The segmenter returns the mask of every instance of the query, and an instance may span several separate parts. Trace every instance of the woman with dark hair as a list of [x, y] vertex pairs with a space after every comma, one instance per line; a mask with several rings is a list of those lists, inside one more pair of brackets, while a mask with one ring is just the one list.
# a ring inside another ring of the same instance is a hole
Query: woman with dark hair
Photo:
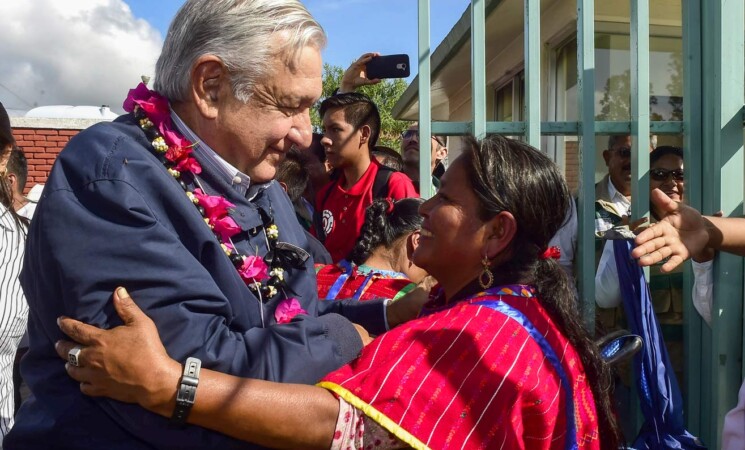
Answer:
[[5, 436], [14, 424], [13, 366], [19, 342], [25, 331], [28, 313], [28, 307], [18, 277], [20, 273], [23, 260], [27, 220], [16, 213], [13, 206], [14, 197], [12, 187], [7, 175], [7, 165], [12, 152], [16, 149], [10, 126], [10, 121], [4, 108], [0, 102], [0, 304], [2, 308], [0, 315], [0, 447]]
[[[563, 221], [570, 197], [561, 173], [548, 157], [526, 144], [495, 135], [479, 142], [469, 138], [463, 152], [444, 174], [440, 191], [419, 208], [423, 218], [420, 241], [412, 259], [440, 282], [418, 318], [393, 329], [369, 343], [357, 360], [328, 375], [317, 387], [249, 380], [203, 369], [187, 421], [265, 446], [288, 448], [443, 448], [618, 449], [619, 439], [609, 397], [610, 375], [595, 345], [583, 326], [567, 275], [554, 259], [556, 251], [546, 246]], [[125, 326], [103, 331], [63, 317], [60, 322], [63, 331], [86, 346], [76, 352], [76, 366], [67, 365], [68, 373], [81, 383], [83, 393], [137, 403], [165, 417], [185, 410], [175, 402], [182, 364], [170, 359], [158, 341], [156, 328], [121, 288], [114, 295], [114, 306], [124, 319]], [[64, 359], [75, 344], [61, 341], [56, 348]]]
[[418, 245], [420, 228], [423, 220], [418, 211], [424, 200], [417, 198], [406, 198], [396, 201], [389, 199], [376, 199], [365, 211], [365, 221], [355, 245], [347, 259], [337, 264], [316, 266], [317, 271], [318, 294], [320, 299], [348, 299], [352, 298], [363, 301], [378, 298], [387, 298], [395, 300], [408, 292], [426, 277], [427, 273], [412, 262], [412, 256]]

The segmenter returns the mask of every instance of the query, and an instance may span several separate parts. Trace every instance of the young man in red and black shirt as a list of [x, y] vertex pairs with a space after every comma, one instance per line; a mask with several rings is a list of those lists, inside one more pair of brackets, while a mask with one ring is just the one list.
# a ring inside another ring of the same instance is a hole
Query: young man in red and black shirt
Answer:
[[[347, 257], [359, 235], [365, 216], [365, 209], [371, 204], [374, 197], [387, 197], [395, 200], [408, 197], [419, 197], [409, 177], [400, 172], [390, 172], [371, 156], [371, 151], [376, 144], [380, 129], [380, 115], [373, 101], [362, 93], [345, 93], [332, 96], [322, 102], [320, 109], [324, 130], [324, 136], [321, 142], [325, 149], [328, 162], [339, 172], [339, 176], [321, 189], [316, 196], [316, 210], [319, 215], [323, 230], [317, 230], [335, 263]], [[382, 193], [375, 192], [376, 178], [380, 184], [381, 177], [388, 178]]]

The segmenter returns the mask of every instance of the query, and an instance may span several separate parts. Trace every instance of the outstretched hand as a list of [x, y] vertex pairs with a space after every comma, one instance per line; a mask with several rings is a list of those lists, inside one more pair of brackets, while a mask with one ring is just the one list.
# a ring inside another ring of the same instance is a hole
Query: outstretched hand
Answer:
[[638, 235], [635, 241], [637, 246], [631, 253], [632, 257], [638, 258], [641, 265], [648, 266], [662, 261], [669, 258], [661, 267], [663, 272], [669, 272], [694, 254], [699, 254], [706, 248], [709, 241], [706, 221], [698, 211], [684, 204], [675, 201], [671, 199], [658, 188], [651, 192], [650, 199], [664, 216], [660, 221], [652, 225]]
[[106, 331], [70, 318], [62, 317], [58, 319], [59, 329], [76, 342], [58, 341], [54, 347], [60, 357], [67, 360], [69, 351], [78, 344], [83, 348], [78, 355], [78, 366], [67, 363], [65, 367], [69, 375], [80, 383], [81, 393], [92, 396], [103, 396], [129, 403], [138, 403], [142, 406], [154, 410], [170, 404], [172, 409], [175, 402], [175, 391], [181, 371], [181, 365], [169, 357], [161, 341], [155, 324], [135, 303], [124, 288], [118, 288], [113, 295], [114, 308], [125, 324]]
[[375, 51], [370, 53], [365, 53], [347, 68], [342, 78], [339, 92], [342, 93], [354, 92], [359, 87], [367, 85], [373, 85], [379, 83], [381, 79], [368, 79], [366, 65], [374, 58], [381, 55]]

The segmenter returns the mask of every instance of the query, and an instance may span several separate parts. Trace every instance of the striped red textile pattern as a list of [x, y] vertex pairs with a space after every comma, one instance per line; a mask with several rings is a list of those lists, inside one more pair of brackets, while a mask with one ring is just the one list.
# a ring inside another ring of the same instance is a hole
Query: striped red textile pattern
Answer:
[[[374, 273], [373, 276], [368, 278], [366, 274], [361, 273], [355, 268], [353, 272], [335, 297], [337, 299], [352, 299], [361, 287], [362, 291], [358, 299], [363, 301], [381, 298], [395, 299], [415, 288], [416, 284], [404, 277], [394, 278], [387, 277], [385, 274]], [[325, 299], [331, 288], [336, 281], [345, 272], [337, 265], [327, 265], [321, 267], [317, 274], [317, 286], [319, 299]], [[365, 286], [362, 285], [366, 282]]]
[[447, 309], [394, 328], [368, 345], [358, 359], [327, 376], [320, 384], [340, 396], [412, 447], [438, 449], [455, 448], [564, 449], [566, 430], [566, 397], [558, 376], [539, 346], [520, 323], [493, 309], [471, 303], [487, 300], [501, 300], [527, 317], [553, 348], [573, 388], [574, 410], [578, 448], [590, 450], [600, 448], [594, 399], [578, 355], [529, 291], [526, 296], [478, 294]]

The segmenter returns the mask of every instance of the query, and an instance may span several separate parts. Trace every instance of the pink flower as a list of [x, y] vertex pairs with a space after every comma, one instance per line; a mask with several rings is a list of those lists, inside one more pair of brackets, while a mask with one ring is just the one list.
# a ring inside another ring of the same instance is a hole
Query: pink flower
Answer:
[[194, 189], [194, 195], [198, 200], [200, 205], [205, 209], [205, 217], [207, 217], [211, 223], [216, 221], [228, 215], [228, 208], [232, 208], [236, 206], [221, 196], [211, 196], [204, 194], [201, 189]]
[[169, 147], [165, 154], [165, 158], [174, 163], [175, 163], [174, 169], [183, 172], [187, 171], [196, 174], [201, 173], [201, 166], [195, 158], [191, 157], [192, 149], [189, 147], [174, 146], [169, 146]]
[[180, 147], [186, 149], [190, 149], [193, 145], [193, 143], [187, 139], [171, 129], [170, 115], [168, 120], [162, 122], [159, 127], [159, 131], [170, 148], [171, 147]]
[[223, 217], [216, 220], [210, 220], [210, 224], [213, 225], [213, 231], [219, 235], [222, 242], [226, 242], [233, 236], [241, 231], [241, 229], [237, 224], [231, 217], [227, 215]]
[[282, 301], [277, 307], [275, 311], [275, 319], [278, 324], [282, 324], [289, 323], [297, 314], [308, 314], [306, 310], [304, 310], [297, 299], [293, 298], [289, 298]]
[[123, 104], [123, 109], [128, 112], [132, 112], [137, 102], [149, 97], [150, 95], [150, 91], [144, 83], [140, 83], [136, 88], [129, 90], [128, 95]]
[[201, 166], [195, 158], [188, 157], [182, 159], [176, 164], [175, 169], [181, 172], [188, 171], [196, 175], [201, 173]]
[[190, 155], [192, 151], [191, 148], [173, 145], [169, 145], [169, 147], [165, 154], [165, 158], [172, 162], [176, 163]]
[[170, 120], [170, 112], [168, 100], [156, 92], [149, 90], [144, 83], [140, 83], [136, 88], [130, 90], [127, 97], [124, 102], [123, 106], [124, 110], [130, 112], [134, 111], [136, 105], [140, 106], [146, 113], [148, 117], [154, 124], [159, 125], [166, 119]]
[[268, 267], [263, 259], [257, 256], [246, 256], [242, 265], [238, 270], [239, 273], [244, 280], [249, 283], [259, 282], [268, 279]]

